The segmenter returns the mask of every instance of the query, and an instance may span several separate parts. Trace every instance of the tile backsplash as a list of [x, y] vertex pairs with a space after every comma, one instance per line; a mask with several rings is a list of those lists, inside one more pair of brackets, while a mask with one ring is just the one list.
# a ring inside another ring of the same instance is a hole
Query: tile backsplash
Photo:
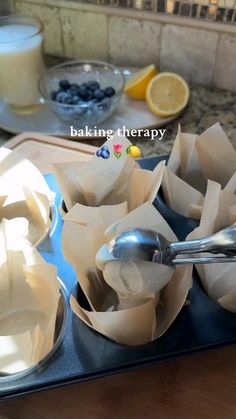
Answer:
[[117, 65], [138, 66], [155, 63], [160, 70], [166, 70], [175, 71], [182, 75], [190, 82], [211, 85], [236, 91], [235, 69], [236, 65], [236, 25], [227, 25], [208, 22], [197, 23], [193, 20], [125, 9], [119, 9], [103, 6], [98, 6], [75, 0], [14, 0], [16, 12], [32, 16], [38, 16], [45, 23], [46, 52], [50, 54], [75, 59], [97, 59], [110, 61]]
[[91, 12], [83, 11], [76, 13], [72, 10], [65, 9], [61, 11], [61, 24], [64, 42], [65, 55], [71, 58], [88, 58], [90, 59], [95, 58], [103, 60], [107, 60], [108, 56], [108, 20], [106, 15], [102, 14], [98, 14]]
[[62, 37], [61, 22], [60, 9], [56, 7], [50, 7], [46, 5], [42, 4], [38, 4], [18, 1], [15, 2], [16, 12], [19, 14], [37, 17], [42, 20], [44, 24], [45, 36], [46, 41], [45, 44], [45, 53], [61, 56], [64, 54], [63, 41]]
[[162, 27], [159, 23], [150, 21], [124, 18], [126, 17], [112, 16], [109, 19], [109, 30], [108, 34], [109, 38], [109, 54], [113, 62], [120, 65], [127, 65], [127, 63], [132, 66], [144, 66], [149, 64], [153, 62], [159, 66], [159, 61], [161, 45], [161, 31]]
[[183, 76], [189, 81], [201, 84], [210, 84], [212, 80], [219, 35], [217, 32], [209, 31], [206, 30], [167, 24], [162, 28], [161, 51], [160, 59], [161, 65], [161, 70], [167, 70], [179, 72]]

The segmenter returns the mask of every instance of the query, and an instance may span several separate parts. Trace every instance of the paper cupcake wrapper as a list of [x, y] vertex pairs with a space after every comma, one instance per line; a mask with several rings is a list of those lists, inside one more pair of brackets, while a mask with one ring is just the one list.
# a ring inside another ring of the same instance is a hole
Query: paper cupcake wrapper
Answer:
[[[102, 271], [97, 269], [95, 262], [97, 252], [113, 235], [130, 228], [139, 227], [153, 229], [162, 233], [170, 240], [176, 240], [176, 237], [166, 222], [151, 204], [146, 203], [122, 218], [105, 231], [107, 226], [99, 224], [99, 208], [93, 208], [94, 214], [97, 210], [96, 224], [90, 226], [85, 213], [72, 221], [65, 220], [62, 235], [62, 244], [64, 256], [74, 268], [77, 274], [80, 286], [84, 293], [91, 307], [91, 311], [87, 310], [78, 303], [75, 298], [71, 296], [71, 306], [74, 312], [89, 326], [111, 339], [123, 344], [136, 345], [149, 342], [160, 336], [174, 320], [184, 304], [192, 281], [192, 267], [179, 267], [175, 270], [166, 266], [145, 262], [139, 262], [115, 261], [108, 257], [106, 252], [97, 256], [97, 264]], [[77, 243], [76, 248], [72, 243]], [[80, 224], [82, 218], [83, 224]]]
[[10, 219], [18, 217], [24, 217], [29, 221], [28, 238], [33, 244], [38, 244], [46, 235], [50, 227], [50, 210], [53, 200], [53, 196], [43, 176], [33, 164], [15, 151], [11, 151], [3, 147], [0, 150], [0, 160], [1, 164], [0, 171], [0, 222], [3, 218]]
[[236, 152], [227, 137], [219, 123], [217, 123], [200, 135], [196, 135], [181, 133], [180, 126], [173, 146], [168, 163], [168, 168], [174, 173], [190, 185], [205, 195], [207, 185], [207, 180], [210, 179], [221, 184], [222, 188], [224, 188], [229, 180], [234, 174], [236, 170]]
[[[222, 190], [220, 184], [212, 181], [208, 181], [208, 185], [203, 207], [202, 214], [199, 227], [192, 232], [188, 237], [188, 239], [197, 239], [214, 233], [236, 222], [236, 195], [226, 190]], [[195, 265], [200, 276], [203, 285], [207, 293], [211, 299], [218, 303], [223, 307], [231, 311], [236, 312], [236, 288], [235, 263], [227, 263], [223, 264]]]
[[0, 373], [16, 373], [37, 364], [46, 354], [52, 348], [59, 297], [60, 297], [60, 287], [57, 277], [55, 266], [45, 263], [41, 256], [33, 246], [25, 239], [21, 233], [17, 236], [17, 223], [21, 224], [22, 218], [9, 221], [3, 219], [0, 225], [0, 243], [1, 249], [0, 274]]
[[123, 152], [119, 158], [115, 158], [112, 153], [110, 159], [103, 159], [95, 155], [89, 162], [83, 164], [74, 162], [54, 165], [54, 171], [68, 211], [77, 203], [90, 207], [96, 207], [104, 205], [117, 205], [126, 202], [129, 212], [146, 202], [153, 202], [160, 187], [164, 168], [165, 162], [161, 162], [153, 172], [141, 169], [134, 159], [127, 155], [126, 150], [131, 144], [129, 140], [125, 137], [114, 134], [113, 138], [107, 141], [104, 145], [108, 147], [112, 152], [115, 143], [121, 143]]
[[168, 162], [163, 174], [162, 187], [166, 204], [176, 212], [184, 216], [199, 220], [201, 217], [202, 207], [207, 186], [207, 180], [210, 179], [221, 184], [222, 187], [229, 191], [235, 192], [236, 188], [236, 152], [224, 132], [219, 123], [217, 123], [200, 135], [182, 133], [179, 126], [177, 135]]

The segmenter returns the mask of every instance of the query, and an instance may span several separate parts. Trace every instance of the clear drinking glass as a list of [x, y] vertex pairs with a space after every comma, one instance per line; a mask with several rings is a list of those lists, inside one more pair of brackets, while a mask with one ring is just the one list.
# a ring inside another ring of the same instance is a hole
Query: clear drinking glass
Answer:
[[5, 16], [0, 18], [0, 96], [9, 106], [12, 111], [22, 114], [27, 114], [35, 112], [42, 106], [43, 102], [38, 90], [38, 81], [45, 68], [43, 58], [42, 46], [43, 44], [43, 25], [40, 19], [20, 16]]

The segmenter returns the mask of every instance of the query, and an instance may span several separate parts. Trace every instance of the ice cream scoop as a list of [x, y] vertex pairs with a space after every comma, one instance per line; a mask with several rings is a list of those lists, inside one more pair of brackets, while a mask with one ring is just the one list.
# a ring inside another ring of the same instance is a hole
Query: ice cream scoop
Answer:
[[[236, 262], [236, 223], [212, 235], [201, 239], [176, 242], [170, 242], [161, 234], [155, 231], [151, 230], [137, 228], [125, 231], [112, 238], [108, 244], [108, 248], [113, 257], [117, 259], [145, 260], [170, 266], [172, 265], [189, 264], [193, 263], [198, 264]], [[221, 254], [218, 256], [202, 256], [202, 253]], [[199, 257], [189, 256], [200, 253]], [[183, 259], [182, 255], [187, 255]]]

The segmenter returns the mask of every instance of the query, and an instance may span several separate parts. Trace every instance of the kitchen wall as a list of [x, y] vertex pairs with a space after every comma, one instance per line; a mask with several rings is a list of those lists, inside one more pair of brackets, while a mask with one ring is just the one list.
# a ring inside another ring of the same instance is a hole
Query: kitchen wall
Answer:
[[218, 87], [236, 91], [236, 25], [201, 21], [184, 18], [126, 9], [120, 9], [67, 0], [15, 0], [14, 3], [16, 12], [41, 18], [45, 25], [46, 41], [46, 52], [50, 54], [75, 59], [89, 58], [107, 60], [119, 65], [132, 66], [143, 66], [154, 62], [162, 70], [173, 70], [184, 76], [190, 82], [202, 84], [211, 84]]

